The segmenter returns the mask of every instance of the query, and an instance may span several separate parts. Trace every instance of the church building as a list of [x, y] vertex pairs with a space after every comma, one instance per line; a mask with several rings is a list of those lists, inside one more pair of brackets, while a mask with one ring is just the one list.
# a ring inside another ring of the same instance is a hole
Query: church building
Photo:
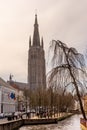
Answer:
[[28, 80], [29, 88], [33, 90], [35, 90], [37, 88], [41, 88], [45, 89], [46, 87], [46, 74], [45, 59], [45, 55], [44, 48], [43, 37], [40, 41], [39, 31], [37, 17], [37, 15], [35, 15], [35, 21], [34, 28], [33, 39], [31, 42], [31, 36], [29, 40], [29, 44], [28, 59]]

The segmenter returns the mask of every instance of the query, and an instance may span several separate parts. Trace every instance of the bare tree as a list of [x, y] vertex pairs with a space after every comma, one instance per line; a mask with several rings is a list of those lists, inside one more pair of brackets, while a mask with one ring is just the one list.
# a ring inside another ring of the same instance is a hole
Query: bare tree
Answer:
[[66, 44], [61, 42], [61, 41], [58, 40], [58, 41], [53, 40], [51, 43], [50, 48], [52, 54], [52, 50], [53, 52], [53, 59], [52, 57], [53, 68], [49, 73], [50, 77], [49, 75], [49, 83], [50, 85], [54, 83], [56, 80], [56, 84], [60, 84], [60, 87], [64, 87], [68, 85], [68, 83], [71, 90], [73, 86], [74, 87], [76, 91], [76, 93], [78, 97], [79, 102], [82, 114], [84, 119], [86, 119], [86, 117], [83, 107], [80, 95], [80, 92], [79, 92], [84, 85], [85, 85], [83, 81], [85, 81], [85, 77], [86, 73], [84, 69], [85, 68], [85, 64], [83, 55], [79, 53], [78, 53], [76, 49], [71, 47], [70, 49]]

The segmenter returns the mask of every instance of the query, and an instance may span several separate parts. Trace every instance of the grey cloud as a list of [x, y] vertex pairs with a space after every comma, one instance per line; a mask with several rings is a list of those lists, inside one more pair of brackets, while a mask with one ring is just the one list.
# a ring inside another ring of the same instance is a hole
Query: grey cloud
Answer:
[[[0, 73], [6, 80], [7, 73], [11, 73], [10, 72], [14, 73], [16, 77], [20, 80], [26, 81], [27, 77], [27, 68], [28, 48], [28, 43], [29, 35], [33, 35], [33, 29], [34, 19], [35, 9], [37, 9], [38, 19], [40, 32], [40, 36], [43, 36], [44, 40], [46, 55], [47, 58], [47, 53], [49, 45], [49, 42], [53, 39], [58, 39], [66, 43], [70, 46], [76, 47], [78, 51], [82, 52], [85, 49], [87, 42], [87, 0], [43, 0], [45, 1], [39, 0], [11, 0], [3, 0], [5, 1], [0, 1], [0, 63]], [[8, 62], [7, 66], [6, 64], [6, 59]], [[16, 69], [19, 68], [21, 69]]]

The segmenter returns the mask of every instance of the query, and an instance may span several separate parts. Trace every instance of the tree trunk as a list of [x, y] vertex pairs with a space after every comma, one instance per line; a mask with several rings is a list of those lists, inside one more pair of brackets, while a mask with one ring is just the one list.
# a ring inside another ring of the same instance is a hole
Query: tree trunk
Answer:
[[86, 120], [86, 116], [83, 106], [82, 102], [78, 88], [78, 86], [74, 76], [71, 69], [72, 66], [70, 64], [68, 59], [68, 55], [66, 53], [65, 48], [63, 48], [64, 54], [65, 52], [66, 60], [68, 65], [68, 69], [73, 80], [73, 83], [75, 87], [78, 98], [80, 106], [81, 111], [84, 119]]
[[81, 111], [84, 119], [86, 120], [86, 118], [85, 111], [84, 111], [82, 102], [78, 88], [78, 86], [76, 82], [75, 78], [71, 70], [71, 69], [70, 65], [69, 68], [68, 68], [71, 76], [73, 80], [73, 83], [75, 87], [78, 98], [80, 106]]

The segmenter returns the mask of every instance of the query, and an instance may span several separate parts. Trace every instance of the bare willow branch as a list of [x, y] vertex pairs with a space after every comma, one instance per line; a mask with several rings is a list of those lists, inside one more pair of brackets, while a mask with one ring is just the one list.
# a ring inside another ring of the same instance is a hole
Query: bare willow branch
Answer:
[[[48, 81], [50, 86], [52, 85], [53, 87], [57, 86], [63, 88], [64, 88], [64, 90], [63, 92], [67, 91], [66, 90], [66, 86], [69, 85], [70, 85], [71, 88], [74, 84], [79, 101], [82, 113], [83, 113], [83, 117], [86, 119], [85, 113], [83, 108], [81, 100], [79, 91], [80, 91], [79, 87], [80, 88], [82, 87], [84, 83], [83, 83], [85, 79], [86, 76], [87, 78], [87, 74], [85, 70], [85, 63], [84, 56], [82, 54], [78, 53], [76, 49], [71, 47], [70, 49], [65, 43], [64, 43], [58, 40], [57, 41], [53, 40], [52, 41], [50, 45], [51, 52], [51, 56], [53, 52], [52, 63], [53, 69], [49, 72]], [[72, 83], [72, 85], [69, 84]]]

